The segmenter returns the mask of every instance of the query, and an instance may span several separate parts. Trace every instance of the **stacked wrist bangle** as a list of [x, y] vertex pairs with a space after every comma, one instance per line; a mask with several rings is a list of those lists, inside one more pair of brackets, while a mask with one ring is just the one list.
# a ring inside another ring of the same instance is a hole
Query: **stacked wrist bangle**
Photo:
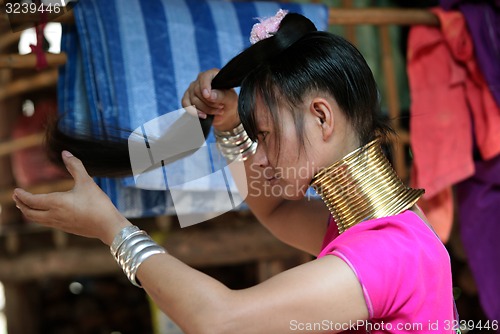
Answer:
[[138, 287], [142, 287], [136, 278], [136, 274], [139, 267], [144, 261], [152, 255], [166, 253], [165, 249], [152, 240], [150, 236], [145, 231], [141, 230], [136, 226], [127, 226], [120, 231], [115, 237], [110, 247], [111, 253], [124, 272], [131, 283]]
[[237, 160], [240, 161], [245, 161], [252, 155], [256, 152], [257, 146], [257, 142], [253, 142], [248, 135], [244, 129], [241, 123], [238, 126], [231, 130], [227, 131], [220, 131], [214, 130], [217, 146], [222, 155], [227, 159], [231, 161]]

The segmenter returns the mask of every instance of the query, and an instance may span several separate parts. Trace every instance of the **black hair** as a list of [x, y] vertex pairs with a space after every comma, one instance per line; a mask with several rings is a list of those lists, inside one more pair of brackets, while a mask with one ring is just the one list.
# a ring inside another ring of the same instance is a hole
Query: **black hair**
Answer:
[[379, 98], [377, 86], [371, 70], [360, 52], [350, 43], [342, 37], [326, 32], [317, 31], [312, 22], [300, 14], [288, 14], [283, 20], [277, 33], [273, 36], [257, 43], [235, 58], [231, 67], [238, 68], [238, 62], [247, 70], [240, 68], [239, 73], [246, 73], [235, 79], [238, 72], [224, 69], [214, 78], [223, 82], [239, 83], [241, 87], [238, 106], [239, 116], [250, 138], [256, 141], [258, 132], [255, 117], [256, 100], [260, 97], [270, 111], [279, 146], [280, 127], [278, 107], [284, 107], [291, 112], [295, 122], [297, 136], [303, 149], [306, 138], [303, 129], [303, 111], [298, 108], [307, 94], [314, 92], [326, 93], [333, 97], [355, 129], [360, 143], [364, 145], [377, 137], [381, 138], [383, 142], [387, 142], [388, 135], [394, 132], [380, 114]]
[[[238, 103], [239, 117], [250, 138], [256, 141], [258, 132], [255, 119], [256, 98], [261, 98], [269, 109], [278, 138], [281, 131], [280, 126], [278, 108], [285, 104], [293, 115], [300, 144], [304, 147], [303, 112], [295, 109], [309, 92], [320, 92], [328, 94], [335, 99], [357, 133], [360, 143], [364, 145], [377, 136], [384, 138], [393, 130], [380, 118], [378, 91], [372, 72], [360, 52], [351, 44], [340, 36], [325, 32], [319, 32], [311, 21], [300, 14], [290, 13], [284, 17], [276, 34], [251, 46], [235, 57], [222, 68], [212, 81], [212, 89], [228, 89], [241, 86]], [[47, 132], [47, 145], [51, 159], [62, 165], [60, 153], [63, 149], [68, 150], [81, 159], [90, 175], [99, 176], [120, 176], [132, 174], [127, 142], [121, 135], [109, 135], [104, 138], [81, 134], [76, 135], [63, 133], [56, 121]], [[212, 116], [200, 121], [206, 138], [211, 125]]]

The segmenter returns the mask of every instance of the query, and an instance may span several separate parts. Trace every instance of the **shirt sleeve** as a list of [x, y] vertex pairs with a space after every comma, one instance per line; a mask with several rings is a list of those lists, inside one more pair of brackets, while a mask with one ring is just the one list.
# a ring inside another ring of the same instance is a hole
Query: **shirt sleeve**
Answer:
[[328, 245], [325, 254], [332, 254], [344, 260], [355, 273], [362, 287], [370, 318], [384, 318], [398, 311], [406, 302], [418, 302], [418, 298], [415, 298], [415, 289], [418, 285], [424, 262], [418, 260], [420, 257], [416, 237], [412, 232], [407, 230], [400, 224], [391, 224], [391, 222], [382, 222], [376, 220], [366, 222], [352, 227], [343, 233]]

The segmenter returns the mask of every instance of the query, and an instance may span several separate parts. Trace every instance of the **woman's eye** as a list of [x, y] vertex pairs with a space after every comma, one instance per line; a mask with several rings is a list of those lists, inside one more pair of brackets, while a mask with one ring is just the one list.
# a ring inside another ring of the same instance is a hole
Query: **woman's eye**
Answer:
[[268, 134], [268, 132], [262, 132], [258, 135], [260, 135], [260, 140], [265, 142], [265, 140]]

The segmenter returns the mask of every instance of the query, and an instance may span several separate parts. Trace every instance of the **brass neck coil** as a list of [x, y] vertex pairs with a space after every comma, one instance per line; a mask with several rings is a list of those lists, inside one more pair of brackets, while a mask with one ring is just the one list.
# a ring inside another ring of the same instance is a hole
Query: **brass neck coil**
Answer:
[[313, 179], [311, 184], [324, 201], [331, 213], [341, 233], [350, 227], [362, 221], [398, 214], [412, 207], [424, 193], [424, 189], [415, 189], [407, 187], [400, 179], [383, 153], [379, 140], [376, 139], [366, 145], [357, 149], [332, 165], [318, 172]]

